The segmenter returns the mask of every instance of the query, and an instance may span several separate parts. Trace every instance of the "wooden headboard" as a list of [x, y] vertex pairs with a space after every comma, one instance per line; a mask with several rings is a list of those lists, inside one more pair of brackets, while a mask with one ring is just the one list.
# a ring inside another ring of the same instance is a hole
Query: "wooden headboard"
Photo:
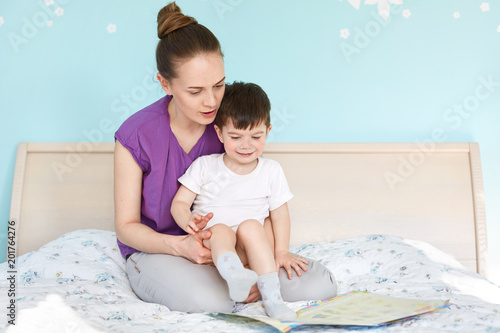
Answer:
[[[295, 197], [289, 203], [292, 221], [292, 245], [335, 240], [374, 234], [385, 234], [425, 241], [451, 255], [467, 267], [487, 277], [487, 239], [482, 176], [478, 144], [472, 143], [267, 143], [264, 155], [281, 163]], [[113, 157], [114, 143], [19, 143], [13, 185], [10, 220], [15, 222], [17, 241], [17, 256], [33, 250], [69, 231], [91, 228], [113, 230]]]

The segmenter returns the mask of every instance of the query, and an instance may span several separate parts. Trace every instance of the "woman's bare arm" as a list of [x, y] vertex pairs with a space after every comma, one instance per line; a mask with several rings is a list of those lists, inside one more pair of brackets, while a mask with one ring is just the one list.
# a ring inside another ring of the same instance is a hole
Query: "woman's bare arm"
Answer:
[[211, 263], [211, 252], [202, 245], [203, 239], [210, 237], [210, 231], [201, 231], [194, 235], [177, 236], [161, 234], [141, 223], [141, 216], [140, 212], [141, 206], [143, 172], [131, 155], [129, 151], [116, 140], [114, 158], [114, 190], [115, 212], [115, 228], [118, 239], [123, 243], [140, 251], [150, 253], [161, 253], [184, 257], [196, 263]]

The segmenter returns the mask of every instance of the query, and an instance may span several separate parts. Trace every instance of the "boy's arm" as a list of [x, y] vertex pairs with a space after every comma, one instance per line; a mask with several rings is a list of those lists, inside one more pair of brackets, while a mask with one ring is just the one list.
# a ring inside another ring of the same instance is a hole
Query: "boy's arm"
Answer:
[[290, 218], [287, 203], [285, 203], [270, 213], [272, 223], [272, 227], [274, 235], [275, 245], [274, 252], [275, 256], [281, 253], [289, 253], [290, 233]]
[[292, 268], [296, 271], [297, 275], [301, 277], [301, 271], [306, 271], [308, 262], [304, 259], [293, 255], [289, 253], [290, 234], [291, 226], [289, 212], [287, 203], [285, 203], [270, 213], [271, 223], [273, 231], [275, 244], [274, 249], [274, 253], [276, 260], [277, 269], [279, 274], [280, 267], [284, 267], [290, 280], [292, 277]]
[[201, 223], [206, 219], [207, 223], [211, 216], [202, 217], [197, 214], [192, 214], [190, 209], [195, 199], [197, 194], [193, 192], [183, 185], [181, 185], [173, 199], [171, 209], [171, 213], [176, 223], [185, 231], [190, 234], [193, 234], [205, 227], [206, 223], [203, 226]]

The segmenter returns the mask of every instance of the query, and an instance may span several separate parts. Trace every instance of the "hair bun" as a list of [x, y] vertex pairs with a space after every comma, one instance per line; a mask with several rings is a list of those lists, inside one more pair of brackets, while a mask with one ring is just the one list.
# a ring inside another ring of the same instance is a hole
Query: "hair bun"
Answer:
[[158, 37], [161, 39], [170, 33], [176, 30], [186, 26], [197, 22], [195, 18], [182, 14], [181, 9], [177, 6], [175, 2], [171, 2], [160, 10], [158, 14], [157, 20], [158, 26]]

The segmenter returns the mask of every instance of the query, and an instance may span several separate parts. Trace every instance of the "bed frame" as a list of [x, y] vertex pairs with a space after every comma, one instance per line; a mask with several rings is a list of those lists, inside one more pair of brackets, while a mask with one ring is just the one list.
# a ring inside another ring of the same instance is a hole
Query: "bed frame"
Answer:
[[[487, 277], [487, 241], [484, 196], [478, 143], [432, 143], [267, 143], [264, 155], [281, 163], [295, 197], [289, 203], [292, 222], [291, 245], [335, 240], [374, 234], [385, 234], [425, 241], [451, 255], [467, 267]], [[15, 227], [17, 256], [35, 250], [69, 231], [91, 228], [113, 230], [113, 157], [114, 143], [19, 143], [13, 185], [10, 220]]]

